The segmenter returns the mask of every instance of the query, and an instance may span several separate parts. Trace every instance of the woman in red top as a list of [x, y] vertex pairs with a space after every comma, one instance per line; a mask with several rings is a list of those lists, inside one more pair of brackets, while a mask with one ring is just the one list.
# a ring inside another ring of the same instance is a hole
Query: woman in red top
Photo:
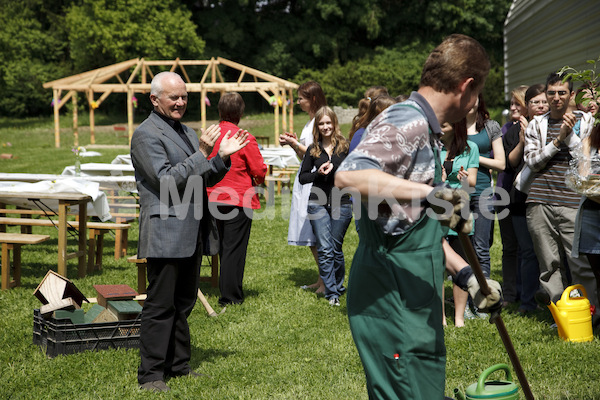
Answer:
[[[267, 169], [254, 136], [248, 134], [249, 143], [245, 148], [230, 157], [231, 163], [230, 169], [221, 181], [214, 186], [207, 189], [211, 214], [215, 217], [220, 237], [220, 267], [219, 286], [221, 294], [219, 301], [221, 306], [232, 304], [241, 304], [244, 299], [242, 285], [247, 248], [250, 235], [253, 211], [260, 208], [260, 202], [253, 187], [264, 182]], [[239, 131], [238, 124], [244, 112], [245, 104], [240, 94], [236, 92], [222, 94], [218, 104], [220, 119], [221, 136], [217, 141], [208, 159], [216, 155], [219, 149], [220, 143], [224, 134]]]

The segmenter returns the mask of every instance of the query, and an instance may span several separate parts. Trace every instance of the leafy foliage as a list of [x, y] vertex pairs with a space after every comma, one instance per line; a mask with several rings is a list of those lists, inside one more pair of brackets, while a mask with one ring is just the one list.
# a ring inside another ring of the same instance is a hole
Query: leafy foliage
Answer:
[[70, 55], [77, 70], [87, 70], [138, 57], [145, 57], [158, 59], [189, 58], [199, 58], [204, 50], [204, 42], [196, 33], [196, 27], [190, 20], [191, 14], [188, 10], [177, 7], [177, 1], [171, 0], [154, 3], [141, 0], [132, 0], [125, 2], [105, 0], [85, 0], [79, 4], [74, 4], [67, 10], [66, 19], [69, 35]]
[[[588, 90], [586, 96], [586, 91], [581, 91], [576, 95], [575, 102], [587, 108], [592, 100], [599, 104], [600, 100], [600, 94], [598, 90], [600, 87], [600, 76], [596, 70], [599, 63], [600, 65], [600, 55], [597, 60], [589, 60], [586, 62], [592, 66], [588, 69], [576, 70], [575, 68], [568, 66], [563, 67], [559, 72], [559, 74], [565, 74], [563, 81], [570, 79], [574, 82], [581, 82]], [[597, 112], [596, 117], [596, 124], [600, 123]]]
[[[503, 103], [501, 93], [502, 28], [511, 0], [478, 0], [424, 1], [396, 0], [167, 0], [156, 3], [139, 0], [25, 0], [20, 2], [0, 0], [3, 12], [0, 16], [0, 44], [4, 54], [0, 62], [0, 93], [3, 97], [0, 112], [33, 115], [50, 112], [51, 92], [42, 88], [42, 83], [95, 68], [139, 57], [160, 59], [225, 57], [286, 79], [296, 79], [308, 76], [323, 76], [331, 102], [354, 104], [365, 87], [378, 84], [387, 86], [395, 93], [406, 92], [415, 87], [414, 77], [420, 73], [421, 66], [415, 61], [422, 58], [425, 48], [430, 49], [450, 33], [465, 33], [478, 39], [489, 52], [494, 69], [488, 81], [490, 95], [485, 95], [491, 106]], [[385, 65], [385, 57], [395, 64]], [[346, 75], [331, 76], [335, 71]], [[405, 53], [398, 59], [397, 51]]]
[[355, 106], [369, 86], [381, 85], [386, 87], [391, 95], [408, 94], [418, 88], [422, 66], [430, 51], [430, 47], [415, 44], [398, 49], [390, 49], [378, 48], [374, 57], [366, 57], [357, 61], [351, 61], [343, 65], [336, 63], [321, 71], [310, 70], [306, 69], [300, 72], [295, 78], [295, 82], [304, 82], [311, 79], [319, 82], [322, 86], [327, 97], [328, 103], [339, 105]]
[[65, 60], [67, 47], [64, 32], [61, 28], [62, 18], [51, 11], [54, 1], [46, 2], [42, 0], [30, 0], [26, 3], [1, 0], [0, 5], [2, 9], [0, 16], [0, 47], [2, 51], [2, 58], [0, 62], [0, 96], [3, 100], [0, 104], [0, 114], [7, 115], [34, 115], [48, 109], [52, 95], [42, 87], [43, 82], [70, 73], [70, 66]]

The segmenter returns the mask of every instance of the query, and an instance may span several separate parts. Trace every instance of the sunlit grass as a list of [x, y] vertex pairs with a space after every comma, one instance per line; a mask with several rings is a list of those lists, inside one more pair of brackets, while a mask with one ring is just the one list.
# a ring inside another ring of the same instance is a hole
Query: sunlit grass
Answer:
[[[317, 270], [308, 248], [288, 246], [286, 241], [288, 206], [281, 204], [282, 197], [278, 197], [271, 217], [253, 221], [244, 282], [246, 300], [243, 305], [228, 307], [225, 313], [216, 318], [209, 318], [199, 303], [190, 317], [193, 352], [192, 367], [213, 377], [199, 380], [181, 378], [168, 382], [173, 390], [169, 395], [156, 395], [157, 398], [252, 399], [367, 399], [362, 367], [349, 330], [344, 296], [340, 308], [331, 308], [324, 299], [302, 290], [298, 286], [316, 281]], [[56, 269], [56, 232], [48, 228], [34, 228], [34, 233], [50, 233], [51, 239], [45, 243], [23, 247], [23, 274], [21, 287], [0, 293], [0, 377], [0, 399], [147, 399], [149, 395], [137, 390], [136, 375], [139, 358], [138, 350], [110, 350], [82, 353], [48, 359], [32, 342], [32, 313], [41, 304], [32, 294], [48, 269]], [[550, 327], [552, 320], [546, 309], [527, 317], [519, 316], [513, 307], [503, 312], [503, 318], [536, 399], [600, 399], [600, 386], [596, 383], [600, 370], [600, 347], [597, 337], [591, 343], [568, 343], [561, 341]], [[476, 381], [483, 369], [498, 363], [510, 363], [495, 327], [484, 320], [468, 320], [464, 328], [455, 328], [452, 323], [453, 309], [447, 306], [449, 327], [445, 329], [448, 362], [446, 395], [450, 396], [456, 386], [462, 390]], [[0, 122], [0, 144], [10, 142], [12, 146], [2, 148], [3, 153], [11, 152], [18, 158], [9, 160], [0, 159], [0, 170], [5, 172], [58, 173], [74, 161], [69, 142], [72, 136], [66, 127], [62, 134], [63, 147], [55, 149], [52, 120], [35, 120], [15, 124], [2, 118]], [[68, 261], [68, 275], [86, 296], [95, 297], [94, 284], [127, 284], [136, 288], [136, 267], [124, 259], [115, 260], [113, 256], [114, 240], [106, 237], [103, 269], [78, 280], [75, 260]], [[248, 121], [256, 135], [273, 133], [272, 115], [264, 114], [262, 118], [250, 117]], [[348, 270], [359, 239], [352, 223], [345, 238], [344, 248]], [[492, 254], [492, 277], [501, 281], [501, 242], [497, 229]], [[201, 289], [218, 313], [218, 289], [202, 282]], [[98, 140], [115, 144], [122, 144], [113, 129], [98, 130]], [[103, 155], [92, 161], [109, 162], [118, 154], [126, 153], [127, 149], [100, 150]], [[128, 254], [135, 254], [137, 245], [137, 226], [135, 222], [129, 234]], [[295, 120], [295, 131], [299, 133], [307, 118], [300, 114]], [[82, 128], [81, 144], [86, 146], [86, 134]], [[70, 241], [70, 250], [76, 249], [74, 242]], [[452, 293], [448, 281], [446, 295]], [[203, 268], [202, 275], [208, 274], [208, 268]]]

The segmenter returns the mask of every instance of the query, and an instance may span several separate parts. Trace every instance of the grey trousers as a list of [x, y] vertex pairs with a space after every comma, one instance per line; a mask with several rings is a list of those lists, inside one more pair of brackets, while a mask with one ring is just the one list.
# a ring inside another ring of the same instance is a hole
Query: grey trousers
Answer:
[[[528, 228], [534, 245], [534, 249], [539, 262], [540, 274], [540, 286], [548, 292], [553, 302], [559, 300], [565, 288], [570, 284], [580, 284], [585, 288], [590, 304], [598, 306], [595, 277], [586, 257], [575, 257], [571, 255], [574, 233], [574, 226], [577, 212], [576, 208], [536, 203], [530, 203], [527, 207], [526, 215]], [[566, 266], [563, 257], [565, 257], [572, 277], [572, 282], [568, 281]]]

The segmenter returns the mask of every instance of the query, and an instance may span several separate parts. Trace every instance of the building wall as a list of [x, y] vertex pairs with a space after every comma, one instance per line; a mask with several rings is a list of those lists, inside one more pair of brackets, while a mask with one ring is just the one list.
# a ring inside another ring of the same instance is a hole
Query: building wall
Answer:
[[548, 74], [567, 65], [579, 69], [589, 68], [588, 60], [597, 60], [600, 56], [600, 0], [514, 0], [507, 16], [504, 28], [504, 37], [505, 99], [509, 100], [510, 91], [517, 86], [544, 83]]

